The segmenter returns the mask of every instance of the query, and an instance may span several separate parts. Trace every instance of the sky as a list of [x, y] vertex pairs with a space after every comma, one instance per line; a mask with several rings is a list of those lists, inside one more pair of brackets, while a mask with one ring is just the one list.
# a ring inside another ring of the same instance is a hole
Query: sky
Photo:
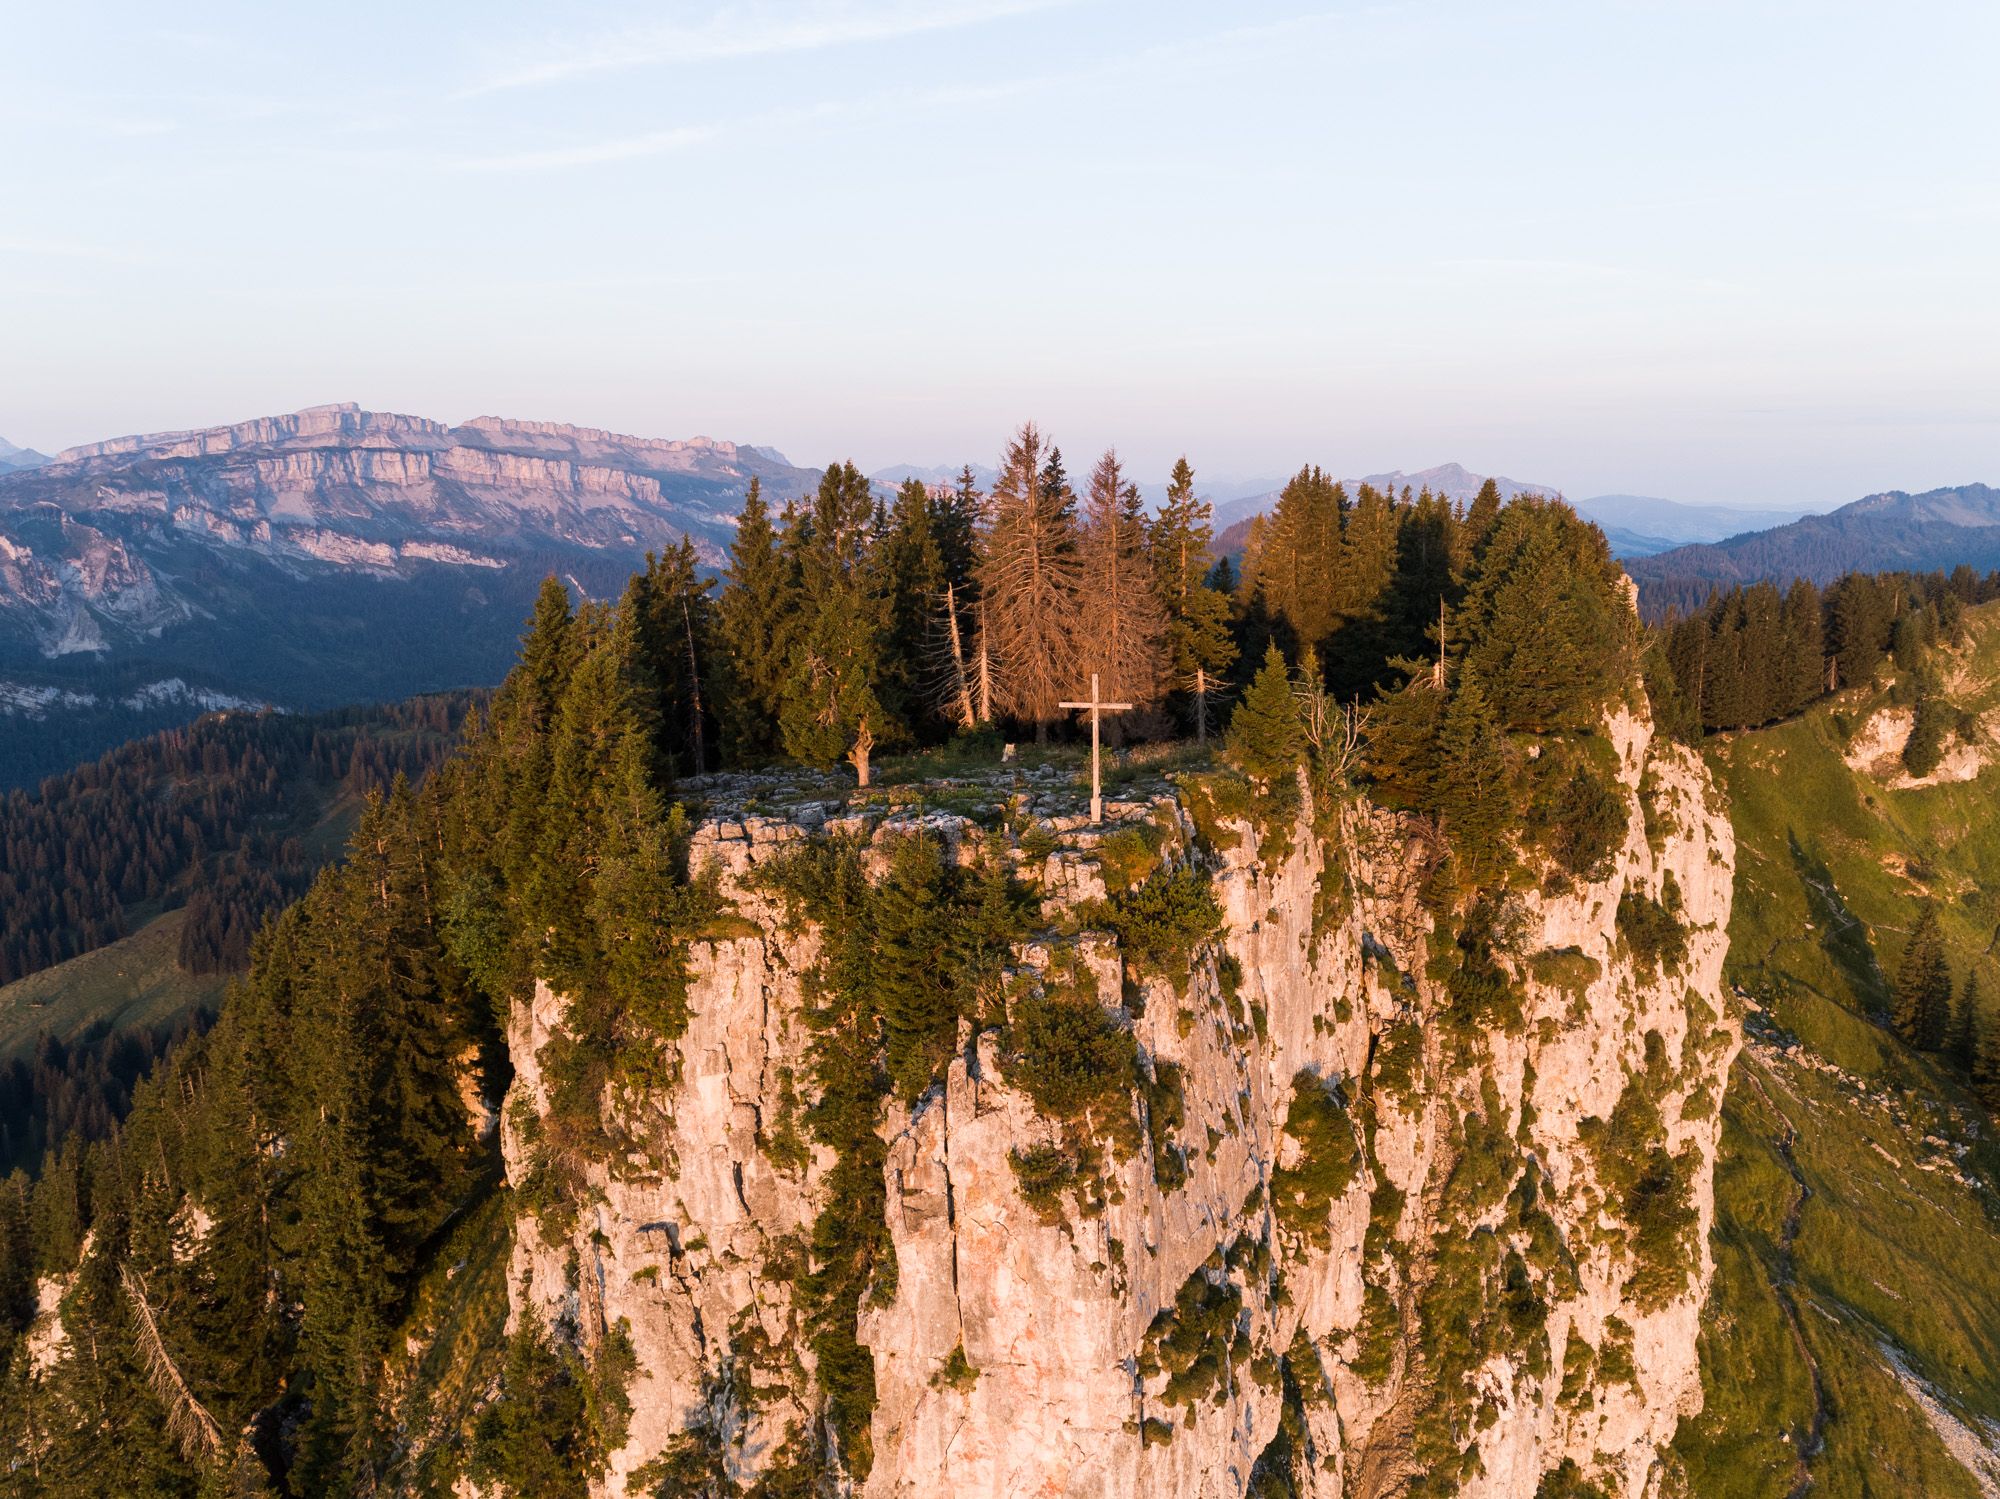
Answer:
[[1310, 461], [1347, 475], [1452, 461], [1582, 496], [1621, 491], [1706, 503], [1831, 505], [1880, 489], [2000, 480], [2000, 112], [1992, 93], [2000, 4], [1659, 0], [1194, 4], [1175, 0], [664, 0], [658, 4], [101, 4], [0, 2], [0, 437], [45, 450], [126, 432], [204, 426], [340, 399], [457, 422], [482, 413], [774, 445], [802, 464], [992, 461], [1017, 422], [1039, 421], [1080, 465], [1110, 443], [1146, 478], [1184, 452], [1213, 481], [1281, 474]]

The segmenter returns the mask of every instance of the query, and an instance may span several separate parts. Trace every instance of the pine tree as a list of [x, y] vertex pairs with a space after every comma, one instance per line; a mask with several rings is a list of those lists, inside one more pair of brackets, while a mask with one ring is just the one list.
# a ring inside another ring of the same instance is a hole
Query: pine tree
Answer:
[[1126, 480], [1114, 452], [1107, 450], [1092, 472], [1079, 549], [1084, 582], [1078, 612], [1081, 646], [1079, 672], [1098, 672], [1104, 696], [1146, 706], [1158, 701], [1165, 688], [1164, 634], [1165, 622], [1146, 552], [1146, 527], [1138, 487]]
[[1072, 495], [1062, 481], [1059, 457], [1051, 447], [1045, 455], [1040, 434], [1031, 423], [1022, 427], [1005, 455], [995, 488], [978, 573], [984, 607], [983, 643], [993, 657], [999, 679], [993, 697], [996, 710], [1034, 725], [1038, 741], [1045, 740], [1059, 701], [1075, 693], [1080, 669], [1078, 609], [1083, 584]]
[[1235, 577], [1226, 557], [1213, 564], [1221, 579], [1211, 578], [1212, 512], [1209, 503], [1195, 495], [1193, 471], [1183, 455], [1173, 466], [1163, 507], [1148, 529], [1147, 545], [1165, 618], [1164, 643], [1166, 680], [1171, 693], [1170, 705], [1177, 719], [1205, 739], [1210, 726], [1211, 701], [1220, 690], [1236, 657], [1236, 645], [1229, 628]]
[[1230, 718], [1226, 747], [1232, 761], [1254, 779], [1268, 783], [1292, 776], [1303, 761], [1304, 742], [1298, 707], [1282, 652], [1273, 644], [1267, 647], [1262, 665]]
[[1906, 1042], [1918, 1050], [1935, 1051], [1943, 1045], [1949, 1020], [1952, 986], [1934, 904], [1926, 901], [1899, 964], [1894, 991], [1893, 1026]]

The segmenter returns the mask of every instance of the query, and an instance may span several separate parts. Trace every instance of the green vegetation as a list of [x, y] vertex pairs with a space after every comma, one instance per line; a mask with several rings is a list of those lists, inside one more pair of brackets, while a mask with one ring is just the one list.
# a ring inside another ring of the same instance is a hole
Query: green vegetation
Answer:
[[1159, 1398], [1164, 1405], [1182, 1408], [1191, 1420], [1194, 1407], [1206, 1398], [1219, 1403], [1226, 1398], [1233, 1369], [1249, 1357], [1248, 1333], [1242, 1325], [1243, 1291], [1232, 1279], [1219, 1279], [1199, 1269], [1181, 1286], [1172, 1305], [1161, 1310], [1145, 1333], [1137, 1359], [1142, 1378], [1166, 1377]]
[[[1723, 1104], [1723, 1149], [1717, 1172], [1716, 1279], [1703, 1330], [1704, 1413], [1684, 1424], [1674, 1450], [1692, 1492], [1731, 1499], [1787, 1495], [1809, 1477], [1815, 1492], [1973, 1494], [1978, 1487], [1952, 1457], [1906, 1381], [1920, 1380], [1946, 1412], [1972, 1426], [2000, 1419], [2000, 1248], [1990, 1123], [1948, 1063], [1910, 1048], [1889, 1024], [1896, 993], [1883, 968], [1899, 962], [1929, 908], [1948, 971], [1968, 975], [1979, 965], [2000, 915], [2000, 839], [1989, 816], [1995, 776], [1895, 792], [1848, 768], [1841, 722], [1863, 723], [1887, 696], [1864, 686], [1796, 719], [1755, 733], [1709, 741], [1709, 758], [1730, 800], [1739, 849], [1728, 976], [1749, 995], [1751, 1046], [1738, 1062]], [[1984, 711], [1996, 702], [1996, 617], [1984, 607], [1965, 613], [1966, 644], [1947, 671], [1957, 711]]]
[[1337, 1091], [1311, 1072], [1300, 1072], [1294, 1079], [1283, 1134], [1297, 1149], [1292, 1166], [1279, 1165], [1271, 1173], [1270, 1196], [1279, 1225], [1289, 1233], [1321, 1247], [1330, 1247], [1331, 1231], [1328, 1216], [1333, 1203], [1345, 1194], [1359, 1173], [1362, 1161], [1348, 1113]]

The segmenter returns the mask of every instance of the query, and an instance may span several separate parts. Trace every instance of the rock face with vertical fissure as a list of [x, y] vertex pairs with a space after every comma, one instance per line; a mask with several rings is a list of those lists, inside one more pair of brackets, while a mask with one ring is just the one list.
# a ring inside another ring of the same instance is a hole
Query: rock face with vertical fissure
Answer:
[[[1067, 1195], [1053, 1221], [1024, 1201], [1010, 1156], [1059, 1136], [1009, 1077], [1002, 1032], [968, 1030], [942, 1081], [912, 1107], [885, 1101], [887, 1220], [898, 1267], [892, 1299], [864, 1298], [857, 1333], [873, 1359], [872, 1463], [853, 1491], [878, 1496], [1392, 1495], [1423, 1476], [1427, 1490], [1526, 1499], [1565, 1461], [1609, 1494], [1654, 1492], [1664, 1443], [1701, 1398], [1695, 1335], [1707, 1284], [1718, 1103], [1740, 1037], [1720, 998], [1735, 843], [1699, 760], [1623, 710], [1605, 725], [1628, 814], [1626, 834], [1602, 880], [1531, 886], [1503, 902], [1491, 958], [1519, 1011], [1470, 1023], [1452, 1013], [1448, 932], [1419, 900], [1422, 840], [1411, 826], [1358, 800], [1303, 810], [1289, 830], [1233, 824], [1208, 844], [1176, 792], [1109, 811], [1167, 829], [1165, 856], [1206, 872], [1224, 924], [1181, 973], [1141, 976], [1106, 935], [1062, 918], [1102, 890], [1091, 828], [1045, 820], [1056, 851], [1008, 852], [1037, 881], [1049, 930], [1017, 955], [1027, 982], [1063, 946], [1137, 1044], [1142, 1072], [1177, 1067], [1183, 1115], [1167, 1140], [1185, 1172], [1156, 1159], [1139, 1087], [1126, 1146], [1107, 1145], [1094, 1209]], [[792, 1289], [833, 1158], [821, 1148], [772, 1160], [775, 1131], [803, 1104], [808, 1056], [802, 977], [818, 958], [821, 933], [792, 926], [749, 874], [822, 823], [811, 814], [716, 816], [696, 832], [695, 861], [716, 867], [748, 935], [697, 944], [677, 1081], [658, 1095], [605, 1100], [640, 1149], [594, 1178], [595, 1199], [556, 1243], [526, 1216], [517, 1224], [513, 1302], [603, 1328], [625, 1321], [637, 1360], [630, 1435], [600, 1487], [610, 1495], [698, 1419], [724, 1432], [729, 1471], [744, 1490], [821, 1411]], [[516, 1072], [502, 1140], [517, 1173], [528, 1149], [521, 1125], [543, 1104], [536, 1054], [564, 1009], [545, 987], [514, 1013], [509, 1036]], [[1685, 956], [1633, 952], [1617, 916], [1628, 893], [1674, 913]], [[1005, 847], [1008, 837], [932, 813], [958, 859]], [[720, 1370], [756, 1355], [748, 1406], [717, 1411]], [[845, 825], [879, 844], [911, 816], [878, 810]]]

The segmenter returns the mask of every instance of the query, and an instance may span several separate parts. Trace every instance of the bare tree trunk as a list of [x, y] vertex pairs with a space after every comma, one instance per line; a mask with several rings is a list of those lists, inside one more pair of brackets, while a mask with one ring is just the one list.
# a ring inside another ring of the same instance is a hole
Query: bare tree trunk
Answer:
[[855, 741], [848, 756], [856, 771], [860, 788], [867, 788], [870, 784], [870, 754], [875, 739], [867, 721], [864, 717], [859, 724]]
[[701, 685], [694, 639], [692, 632], [691, 614], [685, 597], [682, 599], [691, 688], [691, 721], [695, 772], [698, 776], [706, 771]]
[[991, 723], [993, 718], [993, 694], [992, 667], [986, 621], [986, 605], [982, 598], [980, 605], [980, 637], [978, 655], [978, 717], [981, 722]]
[[1198, 746], [1206, 746], [1208, 733], [1207, 679], [1205, 667], [1198, 665], [1196, 671], [1195, 696], [1195, 711]]
[[955, 584], [946, 583], [945, 600], [953, 674], [954, 695], [957, 701], [957, 711], [961, 727], [970, 730], [976, 722], [955, 599]]

